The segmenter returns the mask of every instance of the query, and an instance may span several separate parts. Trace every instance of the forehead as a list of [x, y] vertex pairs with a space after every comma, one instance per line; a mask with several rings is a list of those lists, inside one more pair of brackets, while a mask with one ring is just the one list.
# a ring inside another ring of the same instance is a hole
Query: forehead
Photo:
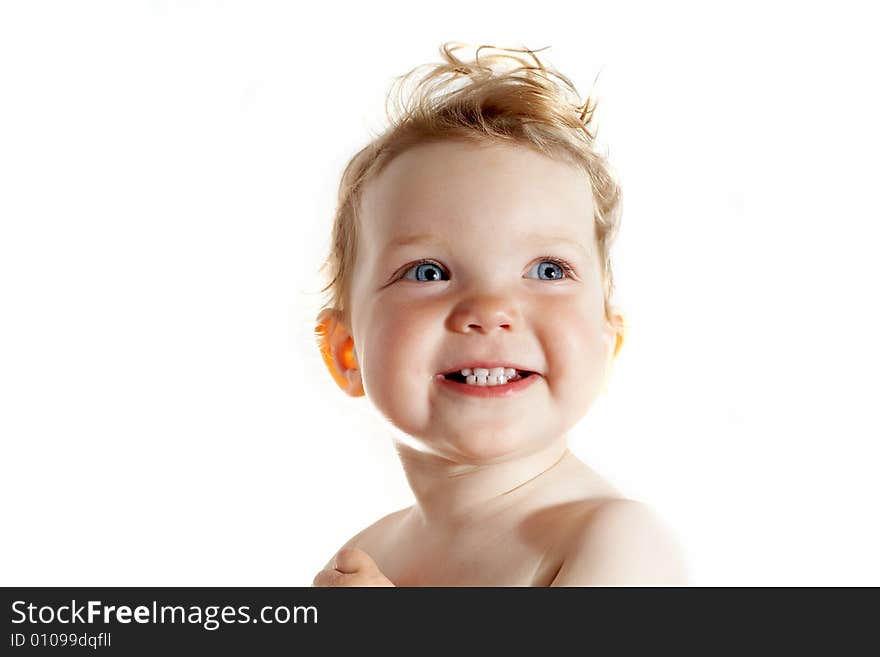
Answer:
[[375, 251], [392, 242], [418, 234], [442, 234], [449, 242], [458, 238], [496, 241], [508, 237], [545, 234], [579, 241], [588, 250], [592, 248], [594, 232], [592, 196], [588, 179], [584, 171], [572, 164], [547, 157], [524, 146], [490, 143], [441, 142], [420, 145], [407, 150], [392, 160], [381, 174], [367, 185], [362, 201], [362, 245], [369, 251]]

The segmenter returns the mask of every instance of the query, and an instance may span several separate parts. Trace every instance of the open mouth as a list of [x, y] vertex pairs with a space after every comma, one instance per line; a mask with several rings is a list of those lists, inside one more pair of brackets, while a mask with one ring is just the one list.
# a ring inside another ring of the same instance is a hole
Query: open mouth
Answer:
[[[470, 376], [466, 376], [460, 371], [455, 372], [449, 372], [442, 377], [449, 381], [454, 381], [457, 383], [469, 383], [472, 385], [479, 385], [477, 375], [472, 372]], [[525, 379], [537, 373], [526, 370], [513, 370], [512, 376], [504, 376], [504, 383], [512, 383], [521, 379]]]

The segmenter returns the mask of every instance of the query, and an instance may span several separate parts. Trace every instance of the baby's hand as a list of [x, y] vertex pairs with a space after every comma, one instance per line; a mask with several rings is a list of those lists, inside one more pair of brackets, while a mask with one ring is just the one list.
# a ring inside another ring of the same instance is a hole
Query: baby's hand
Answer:
[[350, 547], [341, 549], [336, 555], [333, 565], [333, 569], [320, 571], [314, 579], [313, 586], [318, 587], [394, 587], [393, 583], [382, 574], [378, 567], [369, 555], [359, 548]]

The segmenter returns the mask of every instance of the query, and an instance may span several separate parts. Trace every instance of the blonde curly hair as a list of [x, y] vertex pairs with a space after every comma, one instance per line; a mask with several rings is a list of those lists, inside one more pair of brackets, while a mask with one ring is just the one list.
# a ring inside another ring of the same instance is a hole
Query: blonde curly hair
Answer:
[[[610, 247], [619, 229], [621, 209], [621, 191], [607, 161], [595, 148], [596, 135], [588, 129], [596, 106], [589, 98], [581, 105], [577, 89], [566, 76], [543, 65], [536, 55], [540, 50], [496, 48], [487, 44], [477, 47], [473, 60], [463, 61], [453, 53], [470, 45], [449, 41], [439, 48], [444, 62], [419, 66], [396, 78], [386, 101], [386, 112], [390, 125], [350, 160], [342, 174], [329, 254], [321, 268], [328, 271], [329, 283], [321, 290], [330, 296], [324, 307], [334, 307], [349, 319], [350, 301], [350, 276], [356, 259], [361, 200], [366, 184], [381, 173], [396, 156], [416, 145], [441, 141], [485, 142], [490, 141], [523, 145], [545, 155], [581, 167], [589, 182], [594, 202], [595, 229], [603, 278], [606, 317], [610, 318], [610, 303], [613, 287]], [[430, 67], [409, 95], [404, 94], [406, 84], [424, 67]], [[528, 53], [533, 63], [514, 53]], [[480, 57], [484, 49], [498, 52]]]

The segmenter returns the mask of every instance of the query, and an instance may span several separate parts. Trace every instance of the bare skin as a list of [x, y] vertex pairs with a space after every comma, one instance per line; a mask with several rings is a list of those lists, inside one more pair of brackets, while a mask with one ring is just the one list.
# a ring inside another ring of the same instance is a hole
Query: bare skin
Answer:
[[619, 492], [593, 472], [567, 449], [562, 458], [549, 469], [509, 494], [508, 507], [499, 510], [492, 518], [458, 525], [454, 532], [426, 523], [416, 504], [389, 514], [357, 534], [339, 550], [343, 553], [354, 547], [367, 557], [357, 562], [364, 567], [360, 581], [350, 579], [346, 582], [333, 579], [334, 563], [332, 558], [315, 579], [315, 586], [550, 586], [571, 549], [576, 528], [582, 525], [593, 511], [610, 500], [623, 499]]
[[[353, 537], [340, 549], [356, 548], [369, 555], [375, 570], [395, 586], [549, 586], [559, 571], [571, 544], [574, 531], [593, 510], [609, 500], [622, 498], [617, 491], [566, 450], [563, 458], [546, 471], [510, 494], [509, 507], [499, 510], [493, 519], [481, 518], [479, 522], [463, 523], [453, 532], [424, 522], [417, 504], [389, 514]], [[334, 571], [332, 558], [322, 572]], [[336, 585], [325, 579], [314, 584], [321, 586]], [[355, 584], [344, 585], [376, 586], [369, 583]]]

